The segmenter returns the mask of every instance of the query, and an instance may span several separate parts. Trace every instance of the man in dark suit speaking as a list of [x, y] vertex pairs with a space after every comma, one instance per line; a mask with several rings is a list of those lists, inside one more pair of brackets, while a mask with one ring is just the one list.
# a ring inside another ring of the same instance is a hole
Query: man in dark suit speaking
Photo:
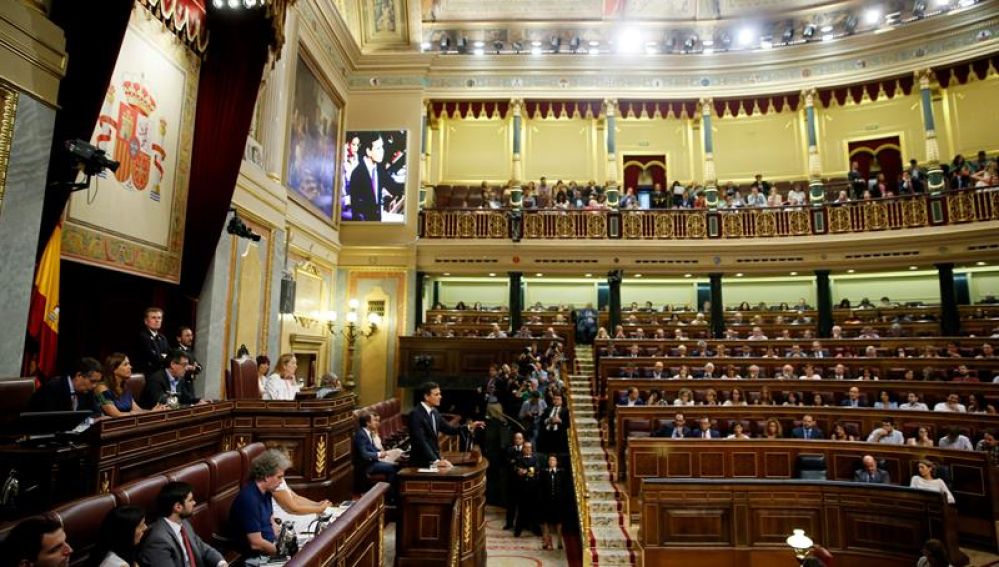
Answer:
[[382, 166], [385, 154], [384, 141], [378, 132], [368, 132], [361, 134], [359, 150], [363, 157], [350, 175], [349, 186], [352, 220], [381, 222], [381, 193], [388, 174]]
[[[456, 435], [461, 431], [461, 427], [455, 427], [443, 420], [438, 410], [442, 397], [440, 387], [436, 382], [426, 382], [417, 389], [416, 396], [420, 401], [415, 405], [409, 416], [409, 431], [411, 442], [410, 465], [420, 467], [426, 467], [436, 464], [440, 469], [447, 470], [453, 467], [451, 463], [441, 458], [438, 439], [438, 434]], [[466, 426], [470, 432], [476, 428], [483, 428], [485, 424], [481, 421], [469, 422]]]

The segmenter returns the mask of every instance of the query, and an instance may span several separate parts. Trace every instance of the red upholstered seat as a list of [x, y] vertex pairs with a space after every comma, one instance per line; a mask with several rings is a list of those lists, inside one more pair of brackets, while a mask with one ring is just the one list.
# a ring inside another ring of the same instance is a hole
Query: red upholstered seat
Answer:
[[230, 375], [231, 389], [226, 392], [228, 399], [261, 399], [258, 380], [257, 365], [255, 360], [247, 356], [239, 359], [230, 359], [230, 367], [229, 371]]
[[206, 462], [199, 462], [184, 467], [168, 474], [169, 481], [185, 482], [191, 485], [196, 504], [190, 521], [198, 534], [212, 533], [213, 520], [209, 507], [209, 501], [212, 494], [212, 487], [209, 466]]
[[115, 497], [109, 494], [105, 494], [68, 503], [52, 511], [62, 520], [67, 537], [74, 550], [74, 563], [82, 564], [89, 555], [97, 539], [101, 524], [106, 516], [116, 505]]
[[166, 475], [156, 475], [154, 476], [141, 479], [117, 487], [112, 490], [114, 496], [120, 504], [130, 504], [145, 507], [148, 511], [152, 513], [156, 497], [168, 481]]
[[35, 389], [35, 378], [19, 378], [10, 378], [0, 379], [0, 427], [13, 422], [21, 412], [25, 410]]

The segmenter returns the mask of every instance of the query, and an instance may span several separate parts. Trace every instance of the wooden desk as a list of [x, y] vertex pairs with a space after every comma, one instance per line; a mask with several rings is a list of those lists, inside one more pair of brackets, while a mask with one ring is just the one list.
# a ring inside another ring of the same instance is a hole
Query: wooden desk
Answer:
[[487, 459], [479, 457], [468, 464], [457, 465], [464, 460], [445, 456], [457, 466], [446, 472], [420, 472], [415, 468], [404, 468], [399, 472], [400, 516], [396, 538], [396, 567], [441, 566], [486, 567], [485, 528], [485, 498]]
[[968, 451], [850, 442], [757, 439], [740, 441], [724, 439], [714, 440], [692, 439], [682, 440], [634, 438], [630, 440], [627, 458], [629, 463], [628, 487], [632, 513], [638, 511], [648, 497], [646, 493], [649, 481], [656, 478], [685, 479], [725, 479], [735, 482], [748, 479], [789, 481], [797, 476], [796, 463], [799, 454], [819, 454], [825, 457], [829, 480], [851, 481], [864, 455], [869, 453], [882, 460], [894, 484], [907, 486], [919, 459], [926, 458], [949, 467], [952, 476], [951, 489], [956, 501], [957, 519], [956, 528], [963, 539], [995, 548], [997, 521], [999, 517], [999, 472], [988, 465], [984, 454]]
[[928, 538], [938, 538], [957, 551], [952, 511], [939, 494], [922, 490], [891, 486], [842, 482], [786, 480], [696, 480], [652, 479], [644, 482], [640, 538], [645, 564], [666, 567], [721, 567], [794, 565], [793, 553], [784, 541], [794, 528], [804, 529], [809, 537], [832, 552], [838, 565], [854, 567], [910, 567]]
[[233, 446], [238, 448], [253, 442], [263, 442], [269, 447], [279, 447], [288, 451], [292, 464], [286, 477], [289, 486], [298, 493], [315, 500], [329, 499], [337, 501], [349, 498], [352, 493], [353, 473], [351, 456], [352, 448], [352, 436], [357, 423], [353, 413], [356, 398], [351, 394], [342, 394], [334, 397], [317, 400], [289, 401], [236, 400], [234, 404], [231, 433]]
[[360, 567], [382, 567], [384, 558], [384, 499], [390, 485], [383, 483], [378, 483], [353, 504], [346, 512], [323, 530], [318, 536], [306, 543], [284, 567], [323, 567], [331, 565], [345, 565]]
[[[515, 362], [527, 346], [537, 344], [539, 351], [545, 350], [553, 339], [492, 339], [480, 337], [443, 338], [439, 337], [399, 337], [399, 387], [415, 387], [432, 378], [446, 389], [473, 389], [484, 385], [488, 379], [488, 368], [492, 363]], [[417, 363], [421, 357], [428, 361], [425, 369]], [[565, 355], [570, 358], [573, 354], [566, 349]]]

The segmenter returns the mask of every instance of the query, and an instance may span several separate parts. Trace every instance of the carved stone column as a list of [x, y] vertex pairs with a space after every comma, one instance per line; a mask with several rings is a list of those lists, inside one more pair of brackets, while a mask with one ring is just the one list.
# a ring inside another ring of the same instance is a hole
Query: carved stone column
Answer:
[[616, 99], [604, 99], [606, 123], [606, 145], [607, 155], [606, 174], [605, 193], [607, 197], [607, 205], [613, 208], [617, 208], [620, 198], [620, 191], [618, 185], [618, 178], [616, 152], [616, 119], [617, 103]]
[[705, 200], [710, 209], [716, 209], [719, 202], [715, 166], [713, 156], [713, 136], [711, 122], [713, 99], [709, 98], [703, 98], [700, 100], [701, 108], [701, 124], [704, 146], [704, 161], [703, 168]]
[[923, 115], [925, 133], [926, 155], [926, 162], [929, 194], [939, 193], [945, 189], [946, 185], [942, 170], [939, 163], [939, 148], [935, 132], [935, 123], [932, 104], [931, 87], [932, 72], [929, 68], [915, 72], [915, 78], [919, 85]]
[[805, 105], [805, 120], [807, 140], [809, 183], [809, 200], [814, 205], [821, 205], [825, 196], [825, 191], [821, 179], [822, 166], [817, 143], [817, 128], [814, 104], [817, 93], [815, 89], [811, 88], [802, 91], [801, 95]]
[[259, 128], [260, 136], [264, 151], [264, 164], [267, 176], [279, 182], [283, 179], [285, 154], [291, 99], [294, 95], [294, 80], [298, 57], [298, 43], [297, 39], [298, 13], [295, 8], [287, 11], [285, 26], [285, 37], [290, 38], [284, 43], [280, 59], [272, 66], [265, 80], [264, 100]]
[[418, 205], [420, 209], [424, 209], [427, 205], [427, 198], [429, 193], [432, 189], [430, 182], [430, 161], [429, 118], [429, 101], [424, 101], [421, 110], [421, 143], [420, 166], [420, 187], [418, 197]]
[[523, 173], [522, 158], [522, 113], [523, 103], [522, 99], [515, 98], [510, 101], [512, 112], [512, 127], [513, 131], [512, 148], [512, 168], [510, 186], [510, 204], [513, 208], [517, 209], [521, 208], [523, 200], [523, 190], [521, 185]]

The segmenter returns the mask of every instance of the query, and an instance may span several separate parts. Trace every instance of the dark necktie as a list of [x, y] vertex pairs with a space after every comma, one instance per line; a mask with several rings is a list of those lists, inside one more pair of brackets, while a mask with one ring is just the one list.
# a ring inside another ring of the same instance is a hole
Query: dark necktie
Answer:
[[807, 428], [803, 431], [805, 431], [805, 438], [808, 439], [810, 438], [810, 434], [811, 430], [808, 428]]
[[433, 432], [435, 437], [439, 436], [438, 435], [438, 431], [437, 430], [435, 417], [433, 411], [431, 411], [429, 415]]
[[186, 531], [185, 527], [182, 525], [180, 529], [180, 533], [185, 549], [189, 563], [190, 567], [198, 567], [198, 562], [189, 538]]

